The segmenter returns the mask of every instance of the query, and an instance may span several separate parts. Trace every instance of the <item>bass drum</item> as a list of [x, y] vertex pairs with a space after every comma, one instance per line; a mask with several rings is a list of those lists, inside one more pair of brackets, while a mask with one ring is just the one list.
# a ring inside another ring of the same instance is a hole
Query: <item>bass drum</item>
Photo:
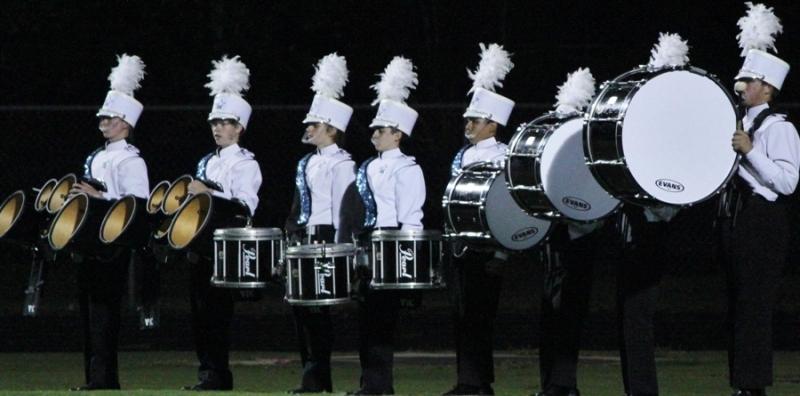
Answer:
[[470, 245], [493, 247], [499, 246], [511, 250], [525, 250], [535, 246], [546, 238], [551, 228], [551, 221], [531, 216], [518, 206], [512, 197], [507, 187], [502, 166], [488, 162], [477, 162], [466, 167], [448, 183], [442, 202], [449, 239], [463, 240]]
[[550, 219], [555, 219], [563, 216], [572, 220], [582, 222], [592, 222], [607, 216], [619, 207], [620, 201], [612, 196], [597, 182], [586, 164], [583, 147], [583, 117], [577, 114], [563, 115], [552, 112], [519, 126], [509, 145], [509, 152], [505, 170], [510, 192], [515, 201], [530, 214]]
[[732, 97], [716, 78], [702, 70], [694, 67], [653, 69], [643, 67], [626, 73], [605, 84], [590, 107], [584, 131], [584, 148], [588, 166], [600, 184], [617, 198], [641, 205], [667, 204], [677, 206], [687, 206], [707, 200], [723, 189], [736, 168], [738, 157], [729, 145], [738, 120]]

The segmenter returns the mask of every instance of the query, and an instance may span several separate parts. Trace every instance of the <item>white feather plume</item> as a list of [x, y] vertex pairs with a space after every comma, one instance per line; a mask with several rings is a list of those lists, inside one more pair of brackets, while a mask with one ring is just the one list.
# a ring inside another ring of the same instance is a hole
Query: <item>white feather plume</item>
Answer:
[[480, 42], [481, 54], [481, 59], [476, 71], [467, 70], [469, 76], [473, 81], [473, 85], [468, 93], [471, 93], [478, 88], [483, 88], [495, 92], [495, 88], [503, 86], [501, 82], [507, 74], [514, 66], [510, 59], [510, 54], [500, 45], [494, 43], [487, 46]]
[[581, 111], [589, 105], [596, 93], [595, 80], [589, 68], [580, 68], [569, 74], [564, 84], [558, 87], [558, 93], [556, 96], [556, 111], [562, 114], [568, 114]]
[[143, 78], [145, 73], [144, 71], [145, 65], [141, 59], [135, 55], [131, 56], [124, 54], [117, 56], [118, 65], [112, 69], [108, 77], [111, 89], [117, 91], [133, 96], [133, 92], [140, 87], [140, 82]]
[[239, 95], [250, 88], [249, 81], [250, 72], [246, 65], [240, 61], [240, 56], [235, 56], [231, 59], [224, 55], [220, 61], [212, 61], [214, 68], [207, 76], [210, 78], [210, 82], [204, 85], [211, 90], [210, 95], [214, 96], [221, 93], [226, 93]]
[[344, 87], [348, 81], [348, 72], [346, 60], [344, 56], [340, 56], [335, 53], [331, 53], [320, 60], [315, 67], [315, 73], [312, 79], [312, 85], [311, 89], [317, 94], [334, 99], [340, 98], [343, 94]]
[[418, 83], [417, 73], [414, 70], [414, 66], [410, 60], [401, 56], [395, 56], [380, 75], [382, 80], [370, 87], [377, 92], [377, 99], [371, 103], [374, 105], [385, 99], [393, 100], [402, 103], [408, 98], [411, 89], [415, 89]]
[[774, 43], [777, 34], [782, 33], [783, 29], [779, 19], [774, 13], [772, 7], [767, 7], [763, 4], [754, 4], [751, 2], [745, 2], [749, 9], [746, 15], [738, 20], [736, 24], [740, 27], [740, 32], [737, 36], [740, 48], [742, 48], [741, 56], [744, 57], [750, 49], [756, 49], [764, 51], [770, 48], [777, 53]]
[[689, 47], [687, 41], [683, 40], [679, 34], [664, 33], [660, 33], [658, 42], [651, 51], [651, 56], [649, 62], [649, 66], [656, 68], [671, 66], [683, 66], [688, 63], [689, 59], [688, 55]]

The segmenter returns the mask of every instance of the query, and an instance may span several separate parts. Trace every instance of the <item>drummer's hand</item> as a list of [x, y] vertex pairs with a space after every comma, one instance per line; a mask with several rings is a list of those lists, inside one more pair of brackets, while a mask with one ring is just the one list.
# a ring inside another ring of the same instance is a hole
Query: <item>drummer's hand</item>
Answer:
[[749, 136], [746, 132], [741, 130], [737, 130], [734, 134], [732, 140], [732, 146], [735, 151], [741, 154], [745, 155], [749, 153], [752, 149], [753, 145], [751, 140]]
[[188, 192], [192, 194], [196, 194], [208, 191], [210, 190], [206, 185], [201, 182], [197, 180], [192, 180], [194, 181], [191, 181], [187, 188], [188, 188]]
[[103, 193], [99, 191], [87, 183], [82, 181], [79, 181], [72, 185], [70, 192], [72, 194], [80, 193], [84, 193], [91, 197], [103, 199]]

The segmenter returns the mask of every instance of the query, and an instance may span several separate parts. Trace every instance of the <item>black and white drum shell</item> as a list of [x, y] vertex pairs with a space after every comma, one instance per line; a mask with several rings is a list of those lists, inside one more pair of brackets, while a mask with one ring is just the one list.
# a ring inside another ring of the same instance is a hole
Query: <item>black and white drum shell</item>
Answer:
[[515, 201], [529, 214], [549, 219], [557, 219], [563, 216], [571, 220], [581, 222], [591, 222], [599, 220], [614, 212], [620, 205], [620, 201], [615, 198], [598, 183], [587, 166], [584, 155], [583, 132], [583, 115], [578, 113], [565, 115], [555, 112], [550, 112], [530, 122], [520, 125], [510, 142], [505, 171], [511, 194]]
[[737, 116], [732, 96], [714, 76], [694, 67], [652, 69], [643, 67], [625, 73], [604, 85], [590, 107], [584, 130], [584, 147], [587, 163], [600, 184], [619, 199], [641, 205], [667, 204], [677, 206], [688, 206], [710, 198], [723, 189], [735, 170], [738, 158], [730, 145], [731, 135], [736, 128]]
[[369, 253], [369, 264], [371, 268], [372, 276], [370, 288], [378, 290], [411, 289], [437, 289], [444, 288], [445, 284], [441, 276], [442, 240], [441, 232], [434, 230], [378, 230], [371, 233], [371, 244]]
[[280, 228], [262, 228], [244, 227], [242, 228], [227, 228], [215, 230], [213, 235], [214, 243], [214, 269], [211, 281], [211, 286], [238, 289], [265, 288], [276, 272], [283, 253], [283, 234]]
[[448, 183], [442, 202], [446, 226], [448, 230], [447, 238], [464, 241], [469, 245], [492, 248], [499, 246], [511, 250], [526, 250], [535, 246], [546, 238], [551, 228], [551, 221], [532, 216], [521, 209], [511, 196], [506, 184], [503, 165], [487, 162], [477, 162], [466, 167]]
[[286, 299], [290, 304], [308, 306], [321, 306], [347, 303], [351, 301], [350, 292], [352, 273], [354, 269], [356, 248], [354, 244], [323, 244], [301, 245], [287, 247], [285, 254], [286, 276]]

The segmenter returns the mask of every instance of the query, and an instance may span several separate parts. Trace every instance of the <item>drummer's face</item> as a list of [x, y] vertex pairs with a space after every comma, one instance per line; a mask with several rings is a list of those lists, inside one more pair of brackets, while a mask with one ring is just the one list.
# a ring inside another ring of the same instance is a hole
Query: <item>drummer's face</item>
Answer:
[[388, 151], [399, 147], [402, 132], [390, 127], [375, 128], [371, 140], [371, 141], [375, 147], [376, 151], [381, 152]]
[[758, 79], [751, 79], [746, 81], [746, 89], [740, 93], [742, 99], [745, 105], [749, 107], [757, 106], [766, 103], [770, 100], [772, 93], [772, 87]]
[[240, 134], [243, 129], [240, 123], [233, 120], [228, 120], [216, 119], [209, 122], [214, 140], [218, 147], [227, 147], [238, 142]]
[[334, 143], [336, 133], [336, 129], [324, 123], [318, 122], [316, 123], [311, 123], [307, 124], [302, 140], [303, 143], [310, 144], [320, 148], [325, 147]]
[[477, 118], [470, 117], [466, 118], [465, 131], [465, 136], [471, 144], [475, 144], [481, 141], [495, 136], [496, 132], [497, 124], [494, 122], [484, 118]]
[[129, 132], [127, 123], [118, 117], [100, 117], [98, 127], [105, 139], [114, 142], [122, 139], [127, 138]]

